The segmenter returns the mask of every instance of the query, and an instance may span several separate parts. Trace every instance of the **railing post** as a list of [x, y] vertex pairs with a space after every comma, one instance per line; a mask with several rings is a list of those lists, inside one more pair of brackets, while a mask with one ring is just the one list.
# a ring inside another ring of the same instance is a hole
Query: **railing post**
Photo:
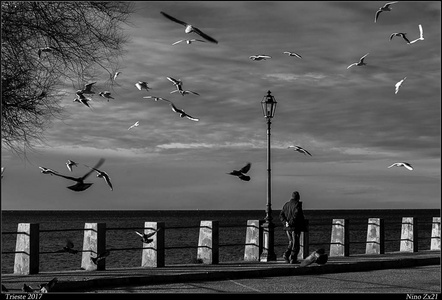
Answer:
[[19, 223], [17, 231], [16, 248], [14, 267], [14, 274], [23, 274], [21, 275], [38, 274], [39, 272], [39, 224]]
[[105, 259], [99, 260], [95, 265], [90, 258], [94, 257], [94, 258], [106, 251], [106, 223], [85, 223], [84, 232], [82, 259], [81, 268], [88, 271], [99, 270], [105, 270]]
[[368, 221], [367, 235], [366, 246], [366, 254], [385, 254], [385, 248], [384, 244], [385, 240], [384, 220], [380, 218], [369, 218]]
[[263, 220], [247, 220], [246, 237], [246, 242], [244, 254], [244, 261], [259, 261], [263, 246], [262, 241], [263, 231], [261, 227]]
[[401, 238], [400, 245], [400, 252], [418, 252], [418, 233], [417, 218], [409, 217], [403, 217], [402, 220]]
[[345, 219], [333, 219], [332, 224], [331, 244], [330, 247], [330, 256], [349, 256], [349, 220]]
[[208, 264], [218, 264], [219, 260], [219, 221], [201, 221], [200, 224], [199, 238], [198, 242], [197, 259], [201, 259], [203, 263]]
[[305, 222], [305, 231], [301, 232], [300, 237], [300, 251], [297, 258], [302, 260], [308, 257], [309, 255], [309, 220], [306, 219]]
[[165, 267], [165, 222], [144, 222], [144, 234], [149, 234], [154, 230], [158, 230], [156, 234], [151, 237], [152, 241], [149, 244], [143, 243], [142, 260], [142, 267]]
[[441, 230], [440, 217], [433, 217], [432, 225], [431, 238], [431, 243], [430, 250], [441, 250], [441, 242], [440, 238]]

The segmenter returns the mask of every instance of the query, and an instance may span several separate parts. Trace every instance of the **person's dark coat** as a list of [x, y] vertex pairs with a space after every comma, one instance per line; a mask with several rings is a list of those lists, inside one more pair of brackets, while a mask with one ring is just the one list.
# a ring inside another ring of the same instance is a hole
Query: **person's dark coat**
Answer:
[[[299, 193], [294, 192], [291, 200], [284, 204], [279, 216], [280, 220], [283, 224], [284, 230], [288, 230], [297, 232], [306, 231], [305, 224], [305, 219], [302, 207], [302, 202], [299, 201]], [[288, 223], [288, 227], [286, 226], [286, 222]]]

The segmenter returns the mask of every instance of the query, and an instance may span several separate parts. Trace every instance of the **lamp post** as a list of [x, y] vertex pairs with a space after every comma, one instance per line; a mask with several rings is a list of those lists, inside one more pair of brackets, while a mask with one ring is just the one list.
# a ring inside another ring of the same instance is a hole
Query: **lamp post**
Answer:
[[260, 257], [260, 261], [264, 262], [271, 261], [276, 261], [276, 255], [274, 251], [274, 225], [272, 221], [271, 196], [271, 173], [270, 138], [271, 120], [275, 113], [277, 103], [274, 97], [272, 96], [270, 91], [268, 91], [266, 96], [264, 96], [261, 102], [262, 107], [264, 116], [267, 120], [267, 201], [266, 214], [265, 221], [262, 226], [264, 231], [263, 237], [264, 239], [264, 244], [263, 251]]

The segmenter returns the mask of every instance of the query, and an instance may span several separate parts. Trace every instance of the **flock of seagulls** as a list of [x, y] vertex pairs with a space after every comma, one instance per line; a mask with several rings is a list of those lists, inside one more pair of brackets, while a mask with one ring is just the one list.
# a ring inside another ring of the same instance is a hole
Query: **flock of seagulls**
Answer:
[[[54, 175], [77, 182], [75, 184], [67, 187], [69, 189], [78, 192], [83, 191], [89, 188], [93, 183], [86, 183], [85, 181], [88, 176], [95, 171], [98, 178], [103, 178], [112, 191], [113, 187], [111, 182], [110, 177], [106, 172], [98, 169], [105, 161], [102, 157], [93, 168], [86, 165], [85, 166], [92, 169], [84, 175], [80, 177], [73, 177], [59, 174], [58, 172], [49, 168], [39, 166], [42, 172], [40, 173]], [[76, 166], [79, 164], [70, 160], [65, 164], [72, 173], [72, 166]]]

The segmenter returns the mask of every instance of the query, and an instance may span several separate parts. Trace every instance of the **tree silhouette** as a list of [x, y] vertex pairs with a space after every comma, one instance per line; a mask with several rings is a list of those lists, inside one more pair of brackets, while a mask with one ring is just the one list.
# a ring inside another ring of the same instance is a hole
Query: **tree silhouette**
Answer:
[[130, 2], [39, 2], [1, 1], [1, 29], [2, 35], [1, 58], [2, 93], [2, 144], [20, 155], [27, 149], [32, 149], [34, 142], [43, 141], [43, 133], [54, 118], [62, 118], [63, 111], [59, 101], [67, 95], [66, 84], [70, 84], [79, 89], [98, 74], [108, 73], [108, 84], [113, 85], [113, 75], [118, 68], [118, 61], [124, 52], [123, 47], [128, 40], [121, 26], [129, 24], [128, 20], [134, 5]]

